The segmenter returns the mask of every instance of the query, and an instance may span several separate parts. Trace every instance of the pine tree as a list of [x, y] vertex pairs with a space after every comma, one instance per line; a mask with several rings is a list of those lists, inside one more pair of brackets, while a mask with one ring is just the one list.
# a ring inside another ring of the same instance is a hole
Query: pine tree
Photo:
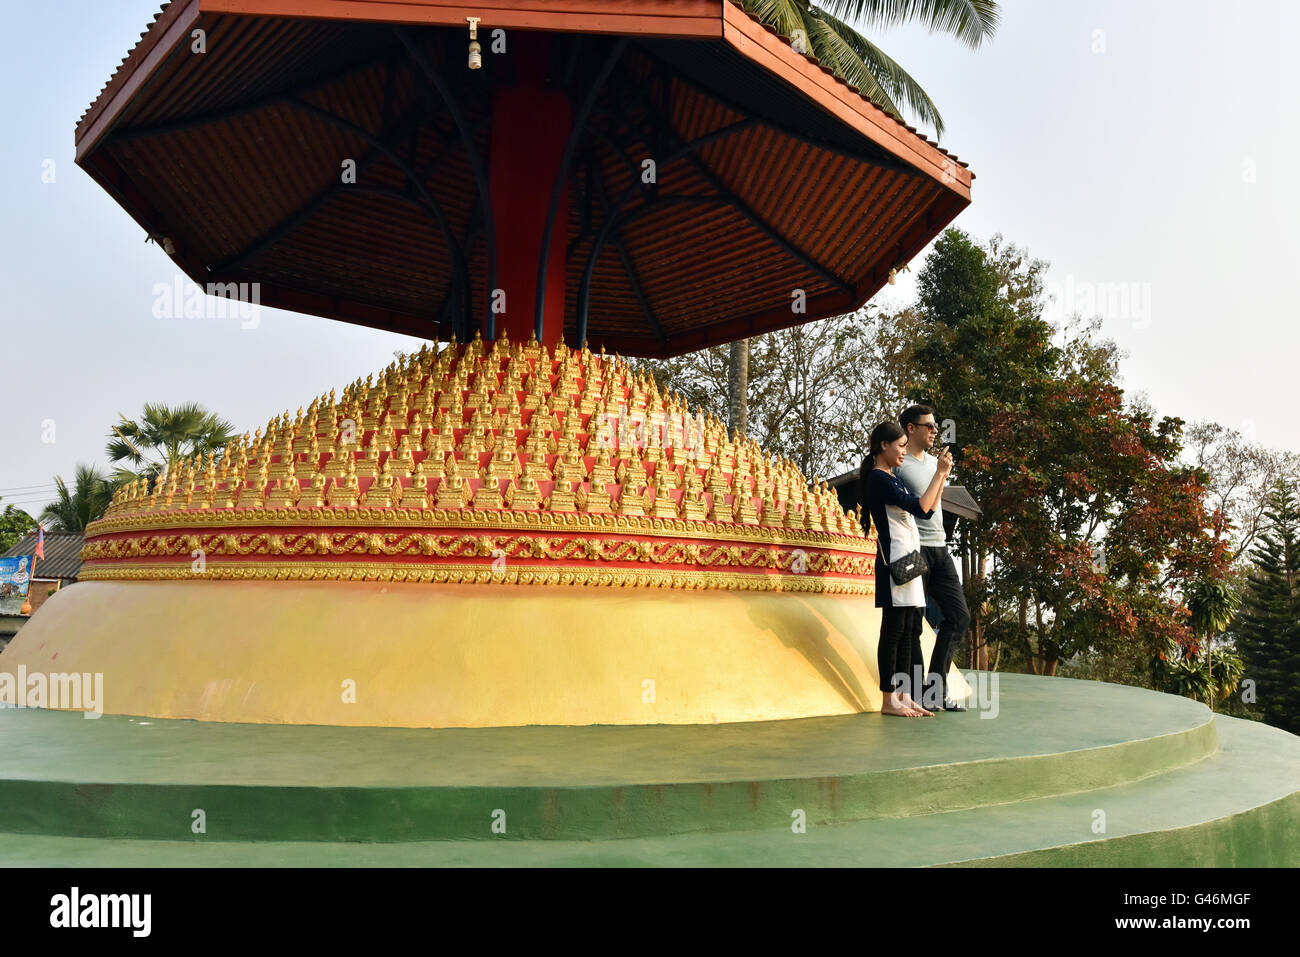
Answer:
[[1237, 625], [1238, 646], [1245, 663], [1244, 679], [1254, 681], [1257, 705], [1267, 723], [1300, 734], [1300, 702], [1296, 695], [1296, 685], [1300, 680], [1300, 507], [1293, 484], [1280, 483], [1270, 495], [1265, 530], [1259, 537], [1252, 557], [1254, 564]]

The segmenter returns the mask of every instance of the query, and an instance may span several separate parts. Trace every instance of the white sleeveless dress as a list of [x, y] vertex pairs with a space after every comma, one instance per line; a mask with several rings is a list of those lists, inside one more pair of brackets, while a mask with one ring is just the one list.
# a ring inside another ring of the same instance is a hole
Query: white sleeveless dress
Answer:
[[[885, 558], [891, 563], [919, 549], [919, 534], [914, 516], [900, 507], [886, 504], [885, 509], [889, 524], [889, 554]], [[901, 585], [894, 584], [891, 576], [890, 581], [891, 589], [890, 593], [892, 604], [896, 607], [924, 607], [926, 603], [922, 576], [919, 576]]]

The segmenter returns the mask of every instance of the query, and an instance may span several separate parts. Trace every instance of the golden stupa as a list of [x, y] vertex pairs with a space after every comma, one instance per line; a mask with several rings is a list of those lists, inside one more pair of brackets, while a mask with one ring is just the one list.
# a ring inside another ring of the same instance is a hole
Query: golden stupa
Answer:
[[11, 651], [16, 659], [105, 674], [106, 711], [208, 720], [429, 727], [555, 724], [703, 723], [851, 713], [880, 707], [871, 668], [878, 619], [871, 597], [873, 544], [824, 482], [810, 484], [800, 471], [669, 394], [618, 357], [502, 338], [422, 349], [405, 361], [276, 419], [207, 460], [191, 459], [148, 490], [141, 481], [120, 490], [104, 517], [88, 527], [81, 582], [31, 623]]

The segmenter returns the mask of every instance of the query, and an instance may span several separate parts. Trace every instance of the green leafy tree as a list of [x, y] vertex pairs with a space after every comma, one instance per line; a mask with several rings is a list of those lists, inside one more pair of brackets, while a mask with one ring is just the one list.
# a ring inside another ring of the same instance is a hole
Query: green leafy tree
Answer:
[[1158, 690], [1191, 698], [1213, 705], [1214, 701], [1227, 699], [1237, 690], [1244, 673], [1244, 665], [1241, 658], [1231, 651], [1221, 651], [1214, 659], [1212, 668], [1207, 647], [1188, 647], [1161, 654], [1153, 664], [1153, 685]]
[[37, 522], [25, 511], [12, 504], [8, 504], [0, 514], [0, 552], [5, 551], [12, 547], [37, 526]]
[[1238, 649], [1245, 664], [1245, 677], [1253, 682], [1258, 707], [1267, 723], [1300, 734], [1300, 704], [1295, 697], [1295, 687], [1300, 678], [1300, 506], [1295, 482], [1279, 482], [1270, 496], [1263, 529], [1260, 533], [1253, 553], [1254, 564], [1235, 626]]
[[1177, 600], [1174, 587], [1219, 567], [1208, 541], [1201, 472], [1179, 463], [1182, 420], [1156, 417], [1141, 401], [1128, 401], [1118, 383], [1118, 351], [1113, 343], [1096, 338], [1098, 322], [1075, 322], [1060, 330], [1042, 318], [1042, 264], [996, 238], [983, 248], [955, 228], [941, 236], [917, 280], [923, 321], [911, 395], [934, 406], [958, 461], [954, 474], [985, 508], [982, 522], [959, 525], [959, 547], [972, 615], [971, 664], [988, 668], [988, 642], [1008, 648], [1036, 673], [1055, 674], [1060, 661], [1089, 653], [1113, 654], [1135, 641], [1143, 646], [1138, 660], [1150, 661], [1170, 640], [1183, 647], [1191, 641], [1187, 612]]
[[142, 477], [152, 482], [160, 475], [177, 467], [188, 457], [205, 455], [209, 451], [219, 454], [226, 445], [235, 438], [233, 425], [197, 404], [190, 403], [174, 406], [146, 403], [139, 419], [122, 418], [110, 433], [106, 451], [110, 462], [120, 464], [112, 479], [116, 486]]
[[88, 524], [102, 516], [111, 502], [114, 487], [110, 479], [91, 466], [77, 463], [71, 488], [62, 477], [55, 477], [56, 499], [45, 507], [40, 518], [45, 522], [47, 530], [70, 533], [83, 533]]

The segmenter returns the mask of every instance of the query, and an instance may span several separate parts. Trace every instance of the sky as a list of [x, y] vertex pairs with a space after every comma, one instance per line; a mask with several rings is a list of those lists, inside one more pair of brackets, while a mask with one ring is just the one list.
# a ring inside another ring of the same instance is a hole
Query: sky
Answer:
[[[1300, 451], [1300, 404], [1293, 400], [1300, 340], [1291, 290], [1299, 256], [1300, 195], [1290, 170], [1300, 150], [1300, 61], [1290, 48], [1300, 31], [1300, 3], [1293, 0], [1006, 0], [995, 39], [977, 50], [915, 27], [870, 34], [923, 85], [946, 120], [942, 144], [974, 170], [973, 203], [954, 223], [981, 241], [995, 233], [1051, 264], [1047, 278], [1057, 319], [1074, 312], [1103, 317], [1102, 333], [1127, 352], [1120, 369], [1126, 390], [1145, 394], [1158, 413], [1219, 422], [1275, 447]], [[167, 319], [154, 317], [155, 284], [173, 282], [178, 271], [124, 211], [72, 162], [74, 124], [159, 8], [157, 0], [49, 0], [42, 4], [6, 4], [6, 29], [0, 33], [0, 97], [5, 133], [0, 149], [0, 316], [8, 441], [0, 445], [0, 506], [13, 502], [35, 515], [52, 496], [53, 476], [71, 477], [78, 461], [106, 467], [105, 434], [120, 413], [136, 417], [145, 402], [199, 402], [232, 421], [241, 432], [389, 364], [395, 350], [419, 348], [419, 340], [264, 307], [254, 328], [237, 318]], [[901, 280], [873, 300], [885, 307], [909, 303], [923, 256]]]

